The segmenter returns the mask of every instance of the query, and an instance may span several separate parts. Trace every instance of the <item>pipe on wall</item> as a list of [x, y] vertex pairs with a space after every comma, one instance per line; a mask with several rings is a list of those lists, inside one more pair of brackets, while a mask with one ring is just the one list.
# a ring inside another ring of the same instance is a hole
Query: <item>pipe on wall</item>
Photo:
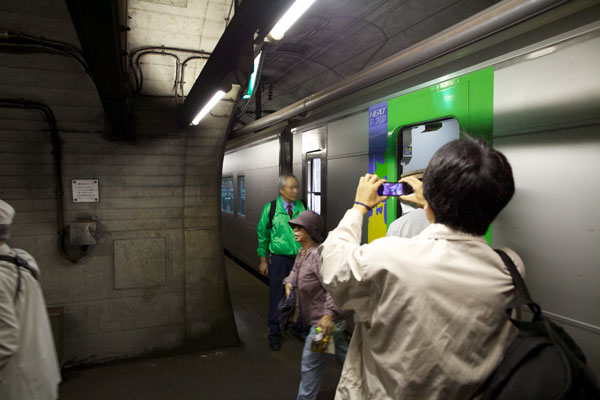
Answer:
[[51, 40], [22, 33], [16, 33], [8, 31], [0, 31], [0, 52], [29, 53], [40, 53], [57, 54], [75, 59], [83, 68], [93, 81], [89, 66], [85, 60], [83, 53], [76, 47], [66, 42]]
[[71, 255], [67, 250], [65, 240], [64, 210], [63, 197], [64, 192], [62, 181], [62, 163], [61, 142], [55, 117], [51, 108], [42, 103], [20, 99], [4, 99], [0, 98], [0, 108], [33, 109], [42, 111], [49, 126], [51, 139], [55, 177], [55, 190], [57, 213], [57, 218], [59, 241], [58, 246], [60, 255], [71, 262], [75, 263], [82, 259], [87, 253], [88, 246], [81, 246], [82, 250], [80, 254], [76, 256]]
[[[176, 69], [174, 87], [175, 93], [174, 95], [177, 106], [179, 103], [179, 99], [185, 99], [184, 86], [184, 71], [187, 63], [192, 60], [197, 59], [208, 59], [212, 53], [202, 50], [198, 50], [174, 47], [160, 46], [147, 46], [132, 50], [129, 54], [129, 59], [130, 69], [135, 81], [134, 97], [133, 102], [140, 95], [143, 88], [143, 73], [141, 67], [141, 63], [140, 58], [148, 54], [153, 54], [169, 56], [176, 59]], [[184, 53], [195, 54], [187, 57], [182, 63], [177, 53]]]
[[369, 68], [263, 118], [255, 121], [233, 132], [231, 137], [238, 137], [252, 133], [334, 101], [389, 78], [424, 64], [487, 37], [491, 35], [569, 1], [570, 0], [505, 0], [399, 53]]

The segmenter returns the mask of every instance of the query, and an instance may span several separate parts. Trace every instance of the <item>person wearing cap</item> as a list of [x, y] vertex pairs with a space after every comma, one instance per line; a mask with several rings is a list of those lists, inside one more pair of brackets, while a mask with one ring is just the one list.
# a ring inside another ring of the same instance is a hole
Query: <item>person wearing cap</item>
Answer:
[[0, 199], [0, 400], [53, 400], [58, 398], [58, 388], [61, 378], [49, 320], [42, 291], [37, 279], [40, 273], [39, 268], [34, 258], [24, 250], [10, 248], [7, 242], [10, 238], [10, 230], [15, 213], [14, 209], [7, 203]]
[[[390, 224], [386, 233], [387, 237], [395, 236], [397, 237], [410, 238], [419, 234], [430, 225], [430, 223], [423, 208], [417, 207], [401, 199], [400, 203], [402, 212], [401, 216]], [[424, 170], [421, 169], [402, 174], [401, 178], [403, 179], [409, 176], [413, 176], [422, 181]]]
[[324, 374], [325, 363], [332, 355], [325, 352], [311, 352], [311, 343], [319, 327], [325, 336], [333, 336], [335, 355], [338, 361], [343, 364], [347, 350], [347, 341], [343, 331], [345, 323], [340, 311], [323, 285], [323, 279], [320, 271], [321, 263], [317, 249], [323, 238], [324, 222], [320, 215], [312, 211], [304, 211], [296, 218], [290, 220], [289, 224], [293, 229], [295, 239], [301, 246], [290, 274], [283, 280], [287, 298], [292, 290], [297, 287], [302, 316], [310, 329], [305, 341], [301, 364], [301, 380], [297, 400], [303, 400], [316, 399]]
[[[279, 197], [263, 207], [257, 228], [258, 247], [257, 253], [260, 258], [259, 272], [269, 277], [269, 304], [268, 325], [269, 329], [268, 342], [271, 350], [278, 352], [281, 348], [281, 332], [279, 324], [279, 313], [278, 306], [284, 295], [284, 289], [282, 283], [283, 279], [290, 273], [300, 246], [294, 239], [294, 234], [288, 223], [290, 219], [298, 217], [302, 211], [306, 210], [304, 203], [298, 199], [298, 181], [294, 175], [284, 174], [279, 177]], [[295, 332], [297, 336], [303, 336], [303, 332]], [[294, 327], [298, 331], [303, 329], [300, 327]]]

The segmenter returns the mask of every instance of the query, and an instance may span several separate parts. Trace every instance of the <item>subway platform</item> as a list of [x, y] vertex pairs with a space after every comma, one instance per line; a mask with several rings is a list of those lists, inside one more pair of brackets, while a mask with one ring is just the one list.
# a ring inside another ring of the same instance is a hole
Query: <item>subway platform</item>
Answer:
[[[230, 259], [225, 258], [230, 290], [235, 318], [241, 342], [239, 347], [217, 349], [206, 352], [129, 361], [88, 368], [66, 370], [60, 389], [60, 400], [251, 400], [272, 400], [295, 399], [300, 378], [300, 362], [303, 343], [289, 334], [284, 337], [282, 351], [270, 352], [267, 342], [268, 287]], [[318, 400], [333, 399], [342, 368], [332, 359], [328, 364]]]

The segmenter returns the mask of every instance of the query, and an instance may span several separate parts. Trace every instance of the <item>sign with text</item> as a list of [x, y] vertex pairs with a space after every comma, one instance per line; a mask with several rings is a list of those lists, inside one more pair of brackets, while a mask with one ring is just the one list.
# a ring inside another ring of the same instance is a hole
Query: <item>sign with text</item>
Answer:
[[[381, 178], [387, 178], [386, 157], [388, 130], [388, 105], [386, 101], [369, 107], [369, 173], [376, 174]], [[368, 241], [370, 242], [377, 238], [385, 236], [387, 229], [386, 221], [387, 215], [387, 200], [377, 206], [373, 211], [369, 211], [368, 216]]]
[[89, 179], [87, 180], [72, 180], [72, 184], [73, 202], [99, 202], [99, 196], [98, 179]]

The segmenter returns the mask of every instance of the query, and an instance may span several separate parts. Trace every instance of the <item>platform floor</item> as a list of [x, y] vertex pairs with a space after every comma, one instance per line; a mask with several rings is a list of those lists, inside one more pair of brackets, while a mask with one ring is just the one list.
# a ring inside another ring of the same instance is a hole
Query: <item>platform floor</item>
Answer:
[[[267, 331], [266, 324], [269, 287], [226, 257], [226, 266], [235, 318], [240, 338], [242, 343], [240, 347], [218, 349], [206, 352], [114, 363], [109, 365], [65, 371], [65, 380], [60, 387], [60, 400], [204, 400], [270, 400], [295, 399], [300, 378], [300, 362], [303, 343], [290, 336], [285, 336], [282, 350], [278, 352], [270, 351], [267, 344]], [[332, 357], [328, 366], [318, 400], [333, 399], [341, 368]]]

